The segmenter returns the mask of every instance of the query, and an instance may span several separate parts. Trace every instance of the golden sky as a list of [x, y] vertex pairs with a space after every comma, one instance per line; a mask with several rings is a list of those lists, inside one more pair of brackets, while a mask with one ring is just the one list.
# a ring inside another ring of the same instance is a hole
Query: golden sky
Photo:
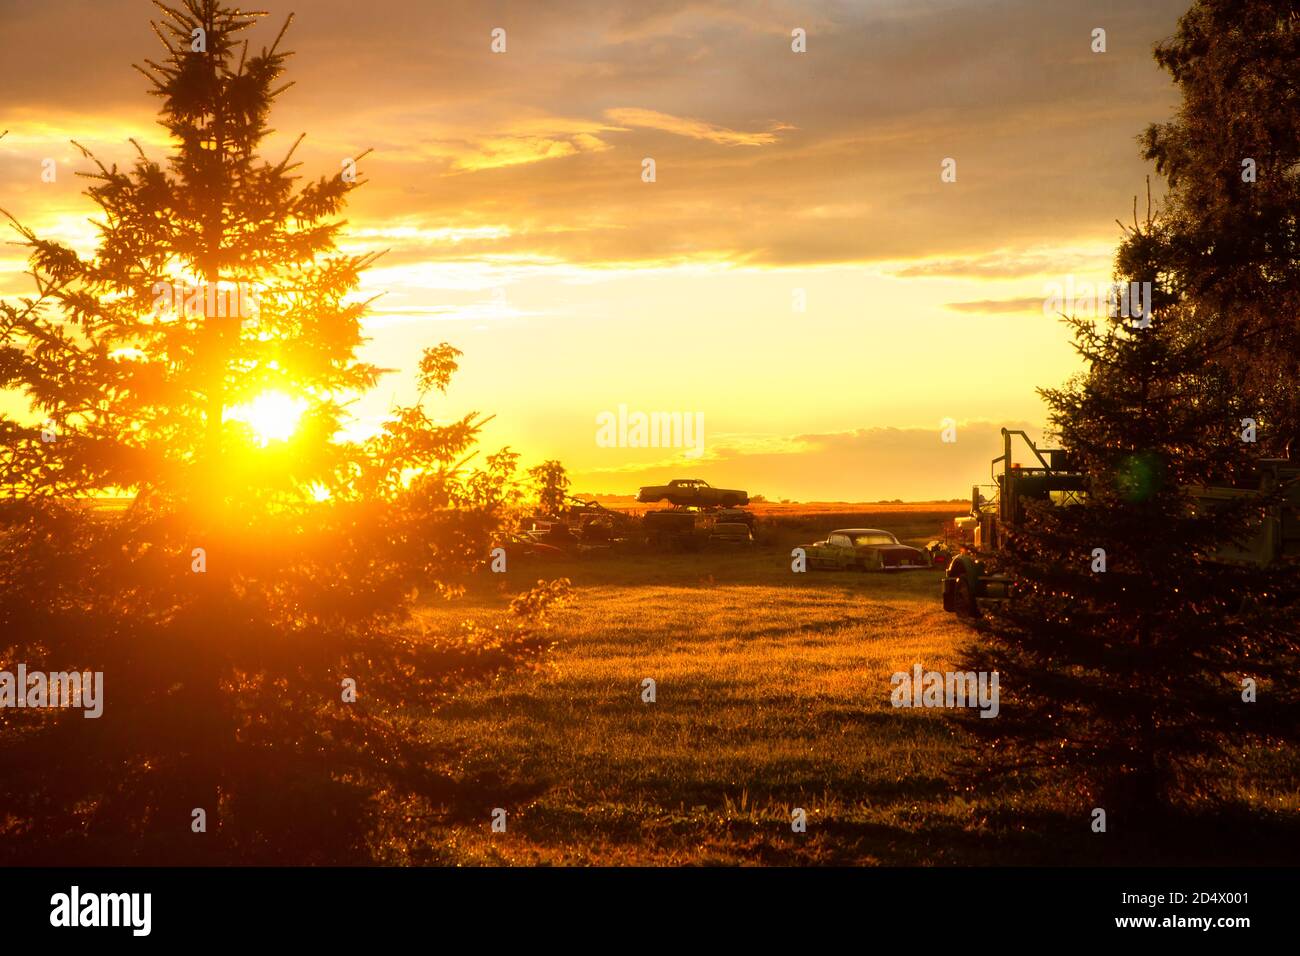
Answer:
[[[1186, 0], [1119, 2], [860, 0], [856, 2], [439, 2], [435, 0], [260, 0], [273, 17], [259, 28], [266, 43], [292, 10], [290, 90], [279, 100], [271, 157], [302, 131], [304, 172], [326, 173], [371, 146], [349, 217], [348, 250], [390, 250], [367, 277], [367, 292], [385, 292], [370, 323], [366, 356], [396, 370], [356, 407], [356, 433], [372, 429], [390, 403], [411, 398], [419, 348], [445, 340], [463, 350], [462, 369], [439, 408], [450, 418], [472, 409], [494, 414], [483, 447], [512, 446], [530, 464], [559, 457], [579, 491], [621, 493], [674, 477], [697, 477], [779, 500], [860, 500], [958, 498], [987, 476], [1001, 424], [1040, 427], [1044, 413], [1034, 386], [1058, 384], [1077, 368], [1064, 328], [1041, 308], [1049, 283], [1108, 281], [1114, 244], [1148, 173], [1134, 139], [1149, 122], [1167, 120], [1178, 101], [1149, 51], [1172, 32]], [[106, 160], [129, 161], [132, 135], [157, 159], [166, 150], [143, 79], [129, 64], [157, 55], [146, 0], [0, 0], [0, 169], [0, 205], [40, 233], [88, 250], [92, 236], [74, 137]], [[704, 450], [600, 447], [596, 417], [619, 408], [704, 414]], [[29, 292], [20, 249], [0, 246], [0, 296]], [[56, 159], [57, 182], [41, 182], [41, 159]], [[942, 419], [957, 421], [957, 442], [940, 442]], [[506, 53], [490, 51], [493, 28], [506, 29]], [[795, 27], [807, 31], [807, 53], [790, 50]], [[941, 162], [956, 159], [957, 182], [941, 182]], [[1091, 52], [1095, 27], [1106, 29], [1106, 53]], [[643, 159], [654, 158], [656, 182], [642, 182]]]

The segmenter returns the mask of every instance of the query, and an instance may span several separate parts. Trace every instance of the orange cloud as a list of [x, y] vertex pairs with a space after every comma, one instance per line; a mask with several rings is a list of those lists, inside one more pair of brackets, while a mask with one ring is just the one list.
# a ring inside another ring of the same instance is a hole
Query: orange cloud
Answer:
[[761, 146], [777, 142], [776, 132], [794, 127], [778, 123], [771, 131], [751, 133], [730, 129], [700, 120], [675, 116], [653, 110], [633, 107], [607, 109], [604, 114], [619, 125], [653, 129], [724, 145]]

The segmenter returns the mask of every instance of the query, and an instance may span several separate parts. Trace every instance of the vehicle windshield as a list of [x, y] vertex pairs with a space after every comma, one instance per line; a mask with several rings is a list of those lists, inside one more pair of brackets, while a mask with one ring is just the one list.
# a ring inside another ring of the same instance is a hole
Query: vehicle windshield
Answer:
[[869, 546], [890, 545], [897, 544], [897, 541], [892, 534], [884, 532], [872, 532], [870, 533], [862, 533], [850, 535], [854, 546], [856, 547]]

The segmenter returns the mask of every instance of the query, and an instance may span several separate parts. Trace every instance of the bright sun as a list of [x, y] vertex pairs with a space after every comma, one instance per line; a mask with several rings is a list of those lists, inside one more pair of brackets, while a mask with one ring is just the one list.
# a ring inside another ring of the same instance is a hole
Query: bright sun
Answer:
[[272, 441], [287, 441], [294, 433], [307, 406], [305, 401], [278, 391], [268, 391], [262, 393], [250, 402], [228, 409], [226, 417], [244, 422], [252, 429], [259, 443], [265, 445]]

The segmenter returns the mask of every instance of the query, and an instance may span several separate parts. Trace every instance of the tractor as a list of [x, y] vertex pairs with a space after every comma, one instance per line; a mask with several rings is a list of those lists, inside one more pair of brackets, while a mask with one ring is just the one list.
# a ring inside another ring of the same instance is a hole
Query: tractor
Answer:
[[[993, 484], [973, 486], [969, 518], [957, 520], [971, 531], [971, 541], [952, 561], [943, 582], [943, 609], [977, 617], [980, 604], [1008, 600], [1013, 582], [1006, 574], [989, 573], [984, 559], [1006, 547], [1007, 531], [1022, 522], [1026, 501], [1049, 501], [1055, 506], [1068, 507], [1082, 502], [1087, 492], [1087, 476], [1075, 467], [1066, 449], [1039, 449], [1023, 430], [1002, 429], [1004, 453], [990, 462]], [[1284, 459], [1260, 459], [1248, 481], [1186, 488], [1198, 505], [1207, 507], [1243, 497], [1271, 495], [1280, 488], [1284, 493], [1280, 502], [1269, 506], [1259, 522], [1238, 540], [1225, 542], [1213, 553], [1216, 561], [1262, 566], [1300, 560], [1300, 465]], [[1027, 453], [1023, 464], [1012, 454], [1017, 448]]]

